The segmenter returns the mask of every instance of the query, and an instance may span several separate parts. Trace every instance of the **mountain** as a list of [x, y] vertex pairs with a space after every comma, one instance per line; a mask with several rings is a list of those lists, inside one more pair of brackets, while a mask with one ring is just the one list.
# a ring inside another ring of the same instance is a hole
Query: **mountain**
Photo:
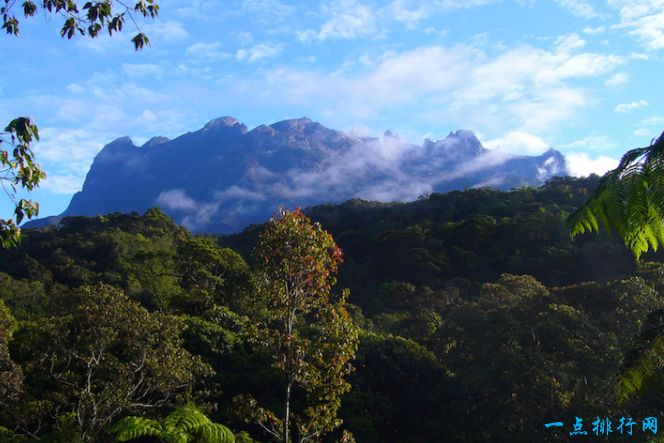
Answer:
[[237, 232], [249, 224], [265, 221], [281, 206], [290, 207], [340, 202], [353, 198], [383, 201], [410, 201], [427, 194], [471, 187], [491, 187], [505, 190], [525, 185], [539, 185], [553, 176], [567, 173], [564, 156], [553, 148], [539, 156], [518, 156], [484, 148], [472, 131], [459, 130], [438, 141], [426, 140], [420, 145], [406, 143], [388, 131], [381, 137], [362, 137], [330, 129], [307, 118], [285, 120], [268, 126], [261, 125], [251, 130], [234, 118], [226, 116], [211, 121], [198, 131], [184, 134], [172, 140], [157, 136], [138, 148], [129, 137], [120, 138], [105, 146], [95, 158], [81, 191], [75, 194], [67, 209], [60, 216], [32, 221], [25, 227], [35, 227], [58, 223], [63, 216], [103, 214], [113, 212], [142, 212], [157, 205], [181, 224], [196, 232], [221, 233]]

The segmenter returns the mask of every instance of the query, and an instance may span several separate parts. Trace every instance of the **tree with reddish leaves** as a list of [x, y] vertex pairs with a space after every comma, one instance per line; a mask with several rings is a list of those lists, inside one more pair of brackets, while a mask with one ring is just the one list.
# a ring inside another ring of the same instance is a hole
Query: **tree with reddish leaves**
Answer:
[[276, 440], [284, 443], [318, 441], [322, 435], [337, 428], [342, 422], [337, 416], [342, 395], [351, 388], [345, 378], [352, 369], [350, 362], [354, 357], [357, 349], [359, 328], [353, 322], [346, 308], [346, 301], [349, 291], [344, 289], [339, 295], [332, 292], [339, 264], [343, 261], [342, 252], [333, 239], [318, 223], [313, 223], [298, 209], [292, 212], [282, 211], [279, 217], [270, 221], [261, 235], [256, 255], [259, 262], [258, 289], [256, 300], [256, 323], [261, 346], [270, 351], [274, 359], [274, 367], [283, 377], [283, 392], [282, 407], [276, 412], [259, 406], [254, 397], [244, 396], [236, 398], [236, 404], [247, 419], [256, 423]]

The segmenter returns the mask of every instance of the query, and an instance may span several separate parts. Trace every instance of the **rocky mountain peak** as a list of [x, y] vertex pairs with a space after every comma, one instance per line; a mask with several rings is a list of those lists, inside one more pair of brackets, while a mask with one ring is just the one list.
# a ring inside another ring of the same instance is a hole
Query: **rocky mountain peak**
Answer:
[[131, 154], [137, 147], [129, 136], [124, 136], [114, 140], [103, 147], [101, 151], [96, 155], [95, 160], [100, 162], [117, 160], [126, 158], [126, 156]]
[[203, 128], [203, 130], [208, 130], [221, 127], [230, 127], [240, 124], [238, 120], [231, 116], [224, 116], [209, 121]]
[[447, 150], [454, 150], [458, 155], [466, 157], [475, 157], [483, 154], [486, 150], [476, 136], [473, 131], [465, 129], [458, 129], [457, 131], [451, 132], [449, 134], [445, 139], [437, 141], [435, 145], [440, 148]]
[[228, 132], [235, 134], [243, 134], [247, 133], [247, 128], [244, 124], [240, 122], [235, 118], [231, 116], [222, 116], [224, 117], [217, 118], [210, 121], [204, 126], [200, 132], [204, 133], [211, 132], [221, 131]]
[[161, 136], [156, 136], [147, 141], [141, 148], [149, 148], [162, 144], [168, 143], [170, 140], [169, 138]]
[[278, 131], [300, 131], [307, 127], [311, 125], [319, 125], [319, 124], [306, 117], [291, 119], [280, 121], [269, 126]]

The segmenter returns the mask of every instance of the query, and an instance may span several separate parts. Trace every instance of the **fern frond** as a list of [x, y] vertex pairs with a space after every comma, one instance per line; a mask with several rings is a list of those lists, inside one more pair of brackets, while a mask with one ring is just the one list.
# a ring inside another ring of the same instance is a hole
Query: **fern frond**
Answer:
[[235, 443], [235, 438], [233, 432], [228, 428], [220, 424], [215, 423], [211, 423], [207, 425], [200, 428], [201, 441], [207, 443]]
[[161, 437], [163, 430], [161, 425], [156, 421], [142, 417], [130, 416], [122, 419], [110, 428], [110, 434], [115, 434], [115, 439], [120, 442], [130, 441], [138, 438], [150, 436], [155, 437]]
[[167, 417], [164, 419], [164, 426], [166, 430], [173, 432], [183, 432], [188, 433], [196, 430], [201, 427], [212, 423], [208, 418], [193, 405], [185, 405], [177, 409]]
[[618, 381], [618, 399], [621, 403], [632, 396], [655, 390], [661, 390], [664, 385], [664, 308], [650, 313], [642, 325], [642, 330], [638, 341], [639, 345], [628, 357]]
[[141, 417], [126, 417], [115, 424], [109, 431], [114, 434], [117, 441], [124, 442], [147, 436], [157, 437], [169, 443], [234, 443], [235, 439], [232, 431], [223, 425], [214, 423], [193, 405], [189, 404], [178, 408], [165, 418], [162, 426], [159, 422]]
[[650, 146], [631, 150], [624, 154], [617, 168], [605, 174], [591, 198], [568, 218], [571, 237], [588, 232], [598, 232], [600, 224], [609, 231], [613, 230], [622, 237], [627, 247], [633, 252], [637, 259], [644, 253], [650, 250], [656, 250], [664, 243], [664, 161], [664, 134]]
[[168, 435], [167, 442], [170, 443], [188, 443], [189, 441], [189, 434], [182, 431], [177, 431], [174, 433], [172, 433]]
[[661, 337], [652, 341], [647, 349], [640, 352], [638, 356], [623, 372], [620, 377], [618, 385], [618, 401], [623, 402], [631, 396], [661, 388], [664, 378], [664, 341]]

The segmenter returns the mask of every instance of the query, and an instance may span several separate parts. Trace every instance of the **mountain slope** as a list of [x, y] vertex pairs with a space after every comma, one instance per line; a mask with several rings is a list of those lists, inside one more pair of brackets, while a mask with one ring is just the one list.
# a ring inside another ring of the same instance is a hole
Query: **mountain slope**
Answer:
[[30, 222], [28, 228], [57, 222], [64, 216], [102, 214], [112, 212], [142, 212], [157, 205], [180, 223], [194, 231], [221, 233], [237, 232], [249, 224], [264, 221], [282, 205], [288, 207], [339, 202], [355, 197], [381, 201], [410, 201], [428, 193], [483, 186], [505, 189], [526, 185], [539, 185], [553, 176], [566, 174], [565, 158], [553, 148], [540, 156], [517, 156], [485, 149], [471, 131], [459, 130], [438, 141], [427, 140], [420, 146], [406, 143], [388, 132], [381, 138], [361, 137], [330, 129], [307, 118], [285, 120], [268, 126], [261, 125], [251, 130], [232, 117], [223, 117], [211, 121], [200, 130], [182, 135], [172, 140], [157, 136], [138, 148], [129, 137], [119, 138], [104, 147], [95, 158], [81, 191], [74, 196], [68, 208], [60, 216]]

